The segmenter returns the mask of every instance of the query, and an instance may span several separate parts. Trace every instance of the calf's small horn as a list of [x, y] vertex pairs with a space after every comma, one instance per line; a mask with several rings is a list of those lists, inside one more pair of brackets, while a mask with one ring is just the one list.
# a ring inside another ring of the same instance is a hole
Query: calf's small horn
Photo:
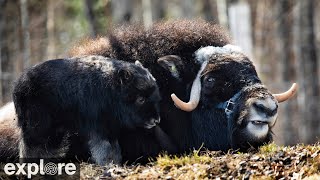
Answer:
[[285, 92], [278, 94], [273, 94], [273, 95], [279, 103], [283, 102], [287, 100], [293, 96], [294, 96], [297, 91], [298, 87], [299, 86], [295, 83], [293, 83], [293, 84], [289, 90]]
[[201, 82], [200, 78], [201, 76], [201, 72], [203, 71], [207, 64], [207, 61], [203, 62], [199, 71], [196, 77], [193, 82], [190, 95], [189, 101], [188, 103], [184, 102], [178, 98], [175, 94], [171, 94], [171, 97], [177, 107], [184, 111], [185, 111], [189, 112], [194, 110], [198, 105], [200, 98], [201, 86]]

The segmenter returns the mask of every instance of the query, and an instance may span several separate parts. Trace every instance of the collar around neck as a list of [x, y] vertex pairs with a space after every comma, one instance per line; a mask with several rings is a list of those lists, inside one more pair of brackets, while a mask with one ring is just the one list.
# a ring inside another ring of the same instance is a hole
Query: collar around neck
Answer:
[[240, 91], [237, 93], [232, 97], [228, 100], [224, 102], [218, 103], [216, 106], [216, 108], [220, 109], [224, 109], [224, 111], [226, 115], [228, 120], [229, 120], [231, 116], [234, 111], [235, 105], [237, 103], [238, 99], [240, 96], [242, 91]]

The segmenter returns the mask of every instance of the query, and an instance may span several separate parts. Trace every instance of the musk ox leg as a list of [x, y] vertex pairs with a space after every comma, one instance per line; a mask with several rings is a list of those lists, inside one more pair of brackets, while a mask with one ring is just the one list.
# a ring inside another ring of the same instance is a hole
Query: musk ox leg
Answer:
[[91, 133], [90, 136], [88, 143], [91, 154], [91, 157], [94, 162], [95, 163], [101, 165], [105, 165], [109, 163], [120, 164], [122, 160], [121, 151], [118, 141], [119, 140], [116, 140], [112, 142], [104, 138], [103, 138], [95, 133]]
[[161, 148], [169, 153], [176, 153], [178, 151], [177, 147], [172, 141], [170, 137], [158, 126], [156, 126], [155, 129], [155, 136], [161, 147]]
[[29, 158], [56, 158], [60, 159], [65, 158], [67, 152], [69, 148], [69, 144], [70, 130], [67, 121], [58, 116], [64, 112], [58, 112], [51, 109], [57, 108], [53, 105], [51, 106], [47, 105], [45, 101], [39, 98], [36, 98], [31, 95], [26, 95], [16, 90], [14, 94], [14, 100], [16, 112], [18, 120], [18, 125], [21, 130], [21, 134], [20, 151], [19, 153], [21, 158], [27, 158], [27, 159], [22, 159], [22, 161], [28, 161], [28, 157]]
[[[66, 158], [66, 155], [69, 149], [69, 144], [70, 146], [69, 139], [69, 135], [70, 134], [66, 133], [63, 136], [59, 135], [60, 136], [55, 136], [51, 134], [45, 138], [49, 139], [45, 142], [39, 143], [31, 143], [29, 138], [25, 138], [22, 134], [20, 141], [19, 146], [19, 155], [23, 162], [24, 161], [28, 161], [29, 158], [56, 158], [61, 159]], [[55, 139], [51, 142], [50, 139]], [[44, 138], [43, 135], [41, 138], [45, 139]]]
[[[54, 116], [49, 112], [45, 106], [35, 106], [30, 105], [28, 109], [24, 109], [21, 111], [17, 111], [19, 125], [21, 129], [20, 152], [20, 158], [56, 158], [60, 159], [64, 158], [69, 148], [69, 139], [70, 135], [68, 130], [63, 123], [56, 123], [54, 120]], [[28, 161], [27, 159], [24, 160]]]

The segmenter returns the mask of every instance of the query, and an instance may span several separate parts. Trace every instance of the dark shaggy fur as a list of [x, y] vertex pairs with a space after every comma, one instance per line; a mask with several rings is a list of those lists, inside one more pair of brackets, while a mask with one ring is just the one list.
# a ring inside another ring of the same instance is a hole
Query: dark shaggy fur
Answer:
[[[189, 149], [192, 145], [190, 136], [190, 129], [191, 121], [187, 120], [191, 115], [181, 111], [174, 106], [170, 98], [171, 93], [175, 93], [186, 100], [188, 97], [190, 85], [199, 69], [199, 64], [196, 63], [193, 57], [194, 52], [201, 47], [210, 45], [215, 46], [222, 46], [229, 43], [230, 39], [227, 33], [219, 26], [200, 20], [191, 21], [187, 20], [173, 21], [156, 23], [150, 29], [146, 30], [139, 26], [120, 27], [115, 29], [106, 37], [102, 37], [91, 40], [86, 39], [81, 43], [72, 48], [70, 52], [70, 56], [87, 55], [100, 55], [123, 59], [132, 62], [139, 59], [144, 66], [150, 70], [150, 71], [157, 80], [162, 97], [161, 106], [161, 126], [173, 139], [176, 144], [178, 144], [181, 152]], [[172, 77], [172, 74], [162, 65], [156, 63], [159, 57], [172, 54], [180, 56], [182, 62], [168, 62], [177, 67], [179, 78]]]
[[167, 76], [161, 67], [155, 65], [160, 57], [172, 54], [181, 57], [184, 64], [190, 64], [188, 67], [188, 73], [179, 75], [187, 80], [192, 81], [200, 65], [194, 62], [193, 53], [202, 46], [222, 46], [229, 43], [229, 36], [222, 28], [214, 24], [208, 23], [202, 20], [193, 21], [185, 20], [183, 21], [174, 21], [155, 23], [150, 29], [146, 30], [141, 26], [125, 26], [115, 29], [106, 37], [101, 37], [93, 40], [87, 39], [78, 45], [72, 48], [70, 52], [70, 56], [89, 55], [102, 55], [107, 57], [109, 56], [114, 58], [123, 59], [130, 62], [134, 62], [136, 60], [140, 60], [143, 65], [153, 74], [161, 86], [166, 85]]
[[18, 147], [20, 136], [20, 130], [17, 126], [17, 119], [16, 119], [14, 106], [12, 102], [8, 103], [0, 109], [0, 162], [14, 162], [18, 160], [19, 156], [18, 157], [19, 153]]
[[[224, 55], [210, 57], [209, 60], [208, 65], [203, 72], [201, 78], [202, 84], [201, 95], [201, 99], [197, 109], [194, 110], [192, 114], [192, 133], [194, 138], [194, 142], [193, 146], [200, 147], [203, 142], [206, 147], [212, 150], [222, 150], [226, 151], [231, 148], [236, 150], [247, 151], [248, 149], [255, 148], [265, 143], [272, 141], [272, 133], [270, 129], [268, 134], [261, 138], [257, 138], [247, 132], [248, 119], [250, 114], [250, 108], [256, 99], [264, 99], [269, 98], [274, 99], [271, 93], [262, 85], [260, 80], [251, 61], [245, 55], [234, 55], [232, 56]], [[234, 104], [233, 113], [229, 119], [226, 116], [224, 109], [215, 108], [217, 104], [228, 100], [234, 96], [237, 92], [241, 92], [239, 97]]]
[[[223, 30], [215, 25], [199, 20], [191, 21], [185, 20], [157, 23], [147, 30], [143, 29], [138, 26], [117, 28], [107, 36], [92, 40], [87, 40], [73, 48], [70, 55], [98, 55], [109, 56], [130, 61], [139, 60], [149, 69], [157, 80], [162, 98], [161, 103], [161, 126], [169, 135], [179, 147], [178, 153], [193, 148], [199, 148], [203, 142], [208, 149], [215, 150], [227, 150], [231, 148], [245, 150], [251, 147], [256, 147], [271, 140], [272, 134], [270, 129], [265, 137], [256, 138], [247, 132], [246, 127], [249, 123], [248, 118], [250, 114], [249, 109], [253, 107], [263, 114], [265, 110], [251, 101], [273, 97], [261, 84], [252, 62], [245, 56], [223, 56], [211, 57], [209, 62], [201, 78], [202, 86], [201, 97], [199, 105], [193, 112], [187, 113], [175, 108], [170, 98], [171, 93], [175, 93], [184, 100], [188, 99], [192, 82], [199, 68], [199, 64], [195, 61], [194, 52], [203, 46], [222, 46], [229, 43], [229, 37]], [[121, 147], [124, 160], [135, 161], [138, 157], [154, 156], [163, 148], [168, 137], [156, 135], [147, 131], [127, 131], [127, 134], [121, 134], [119, 143]], [[242, 92], [235, 105], [233, 115], [228, 120], [225, 111], [216, 107], [217, 104], [227, 100], [238, 92]], [[156, 137], [164, 139], [160, 146], [156, 143]], [[162, 56], [171, 54], [180, 56], [167, 56], [158, 60]]]
[[95, 163], [102, 164], [112, 161], [119, 162], [121, 157], [118, 141], [122, 135], [137, 128], [143, 133], [143, 128], [152, 128], [159, 120], [159, 110], [158, 103], [160, 99], [157, 85], [151, 74], [143, 66], [99, 56], [91, 56], [78, 58], [51, 60], [35, 66], [24, 72], [15, 84], [13, 97], [18, 119], [18, 124], [21, 129], [22, 135], [20, 153], [21, 157], [34, 157], [43, 158], [47, 157], [62, 158], [72, 158], [77, 155], [77, 159], [86, 160], [90, 157]]
[[[201, 78], [202, 85], [201, 98], [199, 105], [193, 112], [188, 113], [175, 108], [169, 95], [174, 92], [179, 97], [186, 101], [189, 96], [191, 86], [194, 78], [199, 70], [200, 65], [195, 59], [194, 55], [195, 51], [204, 46], [223, 46], [229, 43], [229, 37], [222, 29], [215, 25], [199, 20], [179, 20], [175, 21], [157, 23], [147, 30], [142, 29], [138, 26], [124, 27], [116, 29], [107, 36], [88, 41], [73, 48], [70, 55], [80, 55], [95, 54], [128, 60], [131, 62], [138, 59], [146, 66], [157, 80], [162, 98], [161, 105], [161, 117], [162, 121], [160, 125], [179, 147], [179, 152], [183, 152], [192, 148], [199, 148], [202, 143], [209, 149], [214, 150], [227, 150], [230, 148], [246, 150], [251, 147], [256, 147], [271, 140], [271, 131], [269, 126], [268, 135], [258, 138], [247, 132], [247, 125], [257, 126], [260, 121], [254, 122], [248, 119], [252, 116], [251, 109], [257, 111], [261, 114], [268, 112], [268, 108], [258, 108], [261, 104], [256, 105], [253, 101], [260, 100], [270, 100], [275, 108], [277, 102], [273, 99], [272, 95], [262, 86], [252, 63], [246, 56], [231, 56], [209, 57], [210, 60]], [[217, 104], [222, 103], [241, 91], [242, 92], [234, 107], [234, 113], [232, 117], [228, 119], [224, 110], [216, 107]], [[177, 55], [178, 59], [172, 56], [163, 60], [158, 58], [167, 55]], [[213, 76], [213, 81], [209, 80], [209, 76]], [[127, 137], [133, 139], [138, 136]], [[259, 88], [248, 88], [257, 86]]]

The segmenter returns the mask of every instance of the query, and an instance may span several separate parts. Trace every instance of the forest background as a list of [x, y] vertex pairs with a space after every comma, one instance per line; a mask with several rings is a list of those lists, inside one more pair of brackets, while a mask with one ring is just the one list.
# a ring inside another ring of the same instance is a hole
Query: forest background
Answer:
[[23, 69], [43, 61], [56, 58], [65, 58], [69, 49], [84, 38], [101, 36], [107, 34], [113, 26], [130, 23], [142, 23], [146, 28], [156, 21], [175, 19], [192, 19], [199, 18], [219, 24], [229, 30], [235, 44], [240, 46], [252, 59], [263, 82], [273, 93], [281, 92], [287, 89], [294, 82], [299, 83], [299, 90], [297, 96], [287, 102], [281, 104], [277, 123], [274, 130], [276, 144], [283, 145], [292, 145], [298, 143], [303, 143], [307, 144], [317, 142], [320, 136], [319, 110], [320, 98], [319, 94], [320, 54], [320, 1], [314, 0], [0, 0], [0, 104], [3, 105], [12, 100], [11, 95], [14, 81], [21, 73]]

